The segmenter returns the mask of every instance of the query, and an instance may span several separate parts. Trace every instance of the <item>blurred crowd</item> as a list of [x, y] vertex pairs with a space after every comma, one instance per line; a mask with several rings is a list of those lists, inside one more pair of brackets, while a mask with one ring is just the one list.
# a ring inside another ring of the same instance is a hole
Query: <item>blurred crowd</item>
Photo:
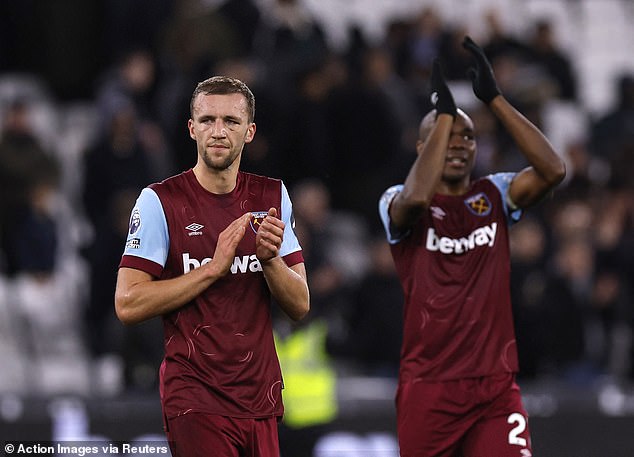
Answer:
[[[465, 76], [471, 61], [459, 44], [469, 31], [464, 24], [446, 21], [432, 6], [422, 7], [418, 14], [388, 22], [382, 40], [369, 40], [360, 28], [351, 27], [344, 49], [333, 47], [322, 25], [299, 0], [224, 0], [114, 0], [99, 2], [61, 2], [79, 10], [53, 10], [44, 2], [8, 2], [4, 5], [0, 52], [0, 352], [5, 369], [0, 377], [0, 391], [47, 393], [67, 390], [103, 394], [154, 389], [162, 352], [162, 329], [159, 319], [124, 328], [114, 317], [113, 292], [132, 205], [143, 186], [194, 166], [197, 152], [186, 130], [190, 96], [197, 82], [213, 74], [227, 74], [244, 80], [255, 93], [257, 136], [244, 152], [242, 170], [283, 178], [292, 196], [298, 236], [304, 250], [313, 306], [306, 323], [292, 324], [279, 316], [275, 328], [281, 338], [316, 320], [327, 323], [326, 351], [340, 374], [396, 377], [399, 354], [402, 294], [378, 219], [377, 202], [384, 188], [402, 181], [415, 156], [415, 142], [419, 120], [430, 109], [428, 81], [433, 57], [440, 56], [457, 101], [474, 119], [477, 129], [478, 153], [475, 175], [520, 170], [526, 163], [486, 108], [467, 96], [471, 88]], [[556, 379], [588, 386], [604, 378], [634, 381], [634, 71], [614, 75], [615, 104], [603, 113], [591, 113], [581, 100], [574, 59], [558, 44], [556, 30], [547, 19], [535, 18], [525, 33], [510, 31], [493, 9], [482, 10], [483, 35], [473, 37], [485, 47], [504, 95], [538, 126], [560, 138], [571, 117], [578, 123], [557, 145], [569, 168], [566, 181], [511, 231], [513, 300], [522, 380]], [[26, 49], [25, 40], [47, 40], [47, 53]], [[86, 16], [83, 21], [72, 21], [73, 14]]]

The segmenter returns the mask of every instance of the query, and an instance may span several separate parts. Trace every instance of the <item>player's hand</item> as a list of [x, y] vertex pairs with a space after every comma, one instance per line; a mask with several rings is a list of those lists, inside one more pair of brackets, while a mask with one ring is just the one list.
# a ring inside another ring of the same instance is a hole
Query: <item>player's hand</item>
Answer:
[[220, 277], [228, 273], [235, 257], [235, 253], [239, 242], [243, 239], [246, 229], [249, 225], [251, 217], [251, 213], [246, 213], [235, 220], [226, 227], [219, 235], [215, 251], [211, 262], [210, 263]]
[[488, 105], [495, 97], [502, 94], [498, 86], [490, 63], [481, 47], [476, 44], [468, 35], [463, 40], [462, 46], [474, 56], [476, 66], [469, 68], [467, 73], [472, 81], [474, 93], [479, 99]]
[[278, 256], [282, 244], [285, 225], [283, 221], [277, 218], [277, 212], [275, 208], [270, 208], [267, 215], [259, 226], [256, 236], [256, 256], [261, 263], [266, 262]]
[[443, 75], [440, 61], [437, 57], [433, 63], [431, 78], [431, 100], [435, 107], [438, 114], [450, 114], [455, 118], [457, 111], [455, 102]]

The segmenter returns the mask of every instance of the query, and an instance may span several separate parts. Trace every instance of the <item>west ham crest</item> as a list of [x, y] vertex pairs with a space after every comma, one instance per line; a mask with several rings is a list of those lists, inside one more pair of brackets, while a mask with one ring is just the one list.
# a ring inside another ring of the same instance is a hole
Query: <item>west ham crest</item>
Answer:
[[484, 192], [481, 192], [464, 200], [465, 204], [472, 213], [478, 216], [484, 216], [488, 215], [491, 211], [492, 206], [487, 196]]
[[255, 234], [257, 231], [262, 222], [267, 215], [269, 211], [251, 211], [251, 216], [250, 225]]

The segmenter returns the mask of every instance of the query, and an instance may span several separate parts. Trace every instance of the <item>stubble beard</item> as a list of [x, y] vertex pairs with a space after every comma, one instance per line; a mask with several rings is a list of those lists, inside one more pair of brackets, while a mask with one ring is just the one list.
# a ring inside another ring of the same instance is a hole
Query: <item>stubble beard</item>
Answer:
[[211, 158], [209, 153], [206, 150], [202, 152], [202, 157], [203, 161], [208, 168], [215, 171], [224, 171], [228, 169], [232, 166], [236, 159], [238, 155], [232, 151], [231, 151], [229, 155], [220, 161], [215, 161]]

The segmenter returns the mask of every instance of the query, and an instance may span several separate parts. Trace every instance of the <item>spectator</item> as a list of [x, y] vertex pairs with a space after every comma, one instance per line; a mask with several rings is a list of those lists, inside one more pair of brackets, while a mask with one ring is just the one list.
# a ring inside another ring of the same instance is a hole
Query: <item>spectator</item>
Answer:
[[520, 371], [518, 377], [526, 379], [536, 379], [544, 367], [544, 361], [549, 349], [545, 344], [544, 331], [543, 302], [548, 275], [545, 269], [547, 260], [547, 236], [544, 228], [538, 219], [525, 217], [522, 223], [513, 228], [510, 232], [511, 262], [511, 297], [516, 333]]
[[419, 84], [424, 81], [427, 81], [431, 71], [433, 59], [438, 55], [445, 27], [442, 19], [435, 8], [429, 6], [422, 9], [418, 15], [414, 18], [409, 42], [410, 62], [408, 76], [408, 80], [414, 84]]
[[327, 73], [326, 62], [306, 69], [297, 75], [296, 88], [296, 95], [288, 112], [287, 130], [283, 162], [286, 166], [283, 175], [288, 176], [288, 180], [291, 186], [300, 182], [304, 178], [310, 177], [329, 183], [332, 179], [335, 164], [334, 149], [334, 134], [329, 123], [329, 110], [330, 94], [336, 84]]
[[153, 128], [146, 129], [141, 125], [134, 108], [130, 104], [113, 111], [106, 132], [84, 156], [84, 186], [83, 199], [84, 209], [94, 232], [93, 240], [85, 248], [85, 254], [90, 266], [90, 289], [84, 315], [87, 343], [93, 357], [100, 359], [114, 355], [120, 356], [124, 363], [124, 385], [131, 389], [144, 390], [155, 388], [157, 384], [156, 370], [146, 368], [160, 364], [162, 349], [160, 344], [161, 326], [158, 320], [150, 321], [140, 326], [121, 329], [115, 324], [112, 306], [112, 299], [115, 290], [116, 272], [120, 259], [120, 249], [125, 242], [130, 211], [137, 193], [150, 182], [165, 177], [168, 169], [163, 161], [166, 151], [160, 137], [152, 137]]
[[631, 178], [633, 170], [634, 144], [634, 74], [626, 73], [619, 76], [616, 88], [617, 93], [615, 106], [592, 124], [590, 147], [592, 152], [596, 157], [606, 159], [611, 168], [613, 184], [631, 186]]
[[97, 230], [107, 215], [102, 209], [109, 207], [112, 196], [121, 189], [141, 189], [148, 183], [165, 177], [168, 169], [164, 163], [164, 144], [152, 135], [146, 136], [135, 110], [131, 105], [124, 105], [113, 112], [106, 125], [107, 130], [94, 146], [85, 153], [84, 174], [85, 172], [83, 202], [91, 223]]
[[307, 178], [295, 185], [292, 190], [296, 228], [300, 242], [307, 244], [305, 248], [307, 259], [306, 264], [310, 274], [311, 292], [311, 301], [314, 305], [313, 312], [331, 317], [342, 312], [341, 308], [348, 300], [344, 299], [348, 287], [359, 281], [367, 266], [364, 248], [366, 228], [362, 220], [355, 213], [338, 210], [332, 207], [330, 189], [319, 180]]
[[546, 19], [542, 19], [537, 21], [534, 25], [534, 31], [532, 36], [528, 41], [527, 52], [529, 60], [543, 67], [556, 86], [556, 91], [555, 96], [562, 100], [573, 102], [577, 101], [577, 81], [572, 63], [570, 57], [557, 44], [555, 35], [556, 31], [550, 21]]
[[301, 0], [271, 0], [262, 11], [263, 12], [261, 24], [255, 36], [256, 42], [254, 49], [255, 55], [267, 63], [270, 86], [276, 94], [280, 94], [280, 102], [283, 103], [287, 88], [293, 84], [293, 76], [307, 67], [312, 66], [321, 61], [327, 53], [328, 47], [323, 29]]
[[[402, 337], [403, 292], [399, 282], [388, 245], [382, 236], [377, 235], [368, 242], [370, 266], [352, 293], [352, 308], [348, 318], [348, 335], [338, 354], [360, 365], [363, 374], [371, 376], [383, 376], [396, 378], [398, 374], [398, 361]], [[377, 326], [380, 326], [381, 338], [377, 338]]]
[[371, 71], [372, 59], [367, 59], [371, 51], [367, 50], [362, 57], [363, 70], [357, 77], [351, 76], [345, 85], [336, 88], [332, 91], [329, 115], [329, 128], [333, 136], [333, 154], [337, 159], [331, 183], [334, 207], [348, 211], [355, 211], [362, 215], [368, 224], [378, 224], [374, 202], [378, 199], [383, 188], [394, 181], [396, 170], [403, 164], [393, 159], [400, 153], [403, 127], [398, 123], [399, 119], [396, 107]]
[[589, 325], [593, 325], [595, 317], [590, 308], [590, 300], [594, 280], [593, 253], [592, 246], [587, 239], [578, 236], [561, 240], [557, 243], [553, 259], [552, 270], [549, 274], [543, 297], [542, 319], [545, 329], [544, 347], [548, 349], [545, 365], [541, 367], [542, 374], [550, 373], [560, 378], [579, 384], [584, 384], [594, 380], [597, 373], [597, 366], [590, 363], [589, 352], [592, 348], [586, 330]]
[[16, 345], [22, 349], [23, 364], [27, 368], [24, 388], [28, 393], [45, 393], [76, 389], [84, 393], [88, 387], [87, 369], [82, 341], [76, 278], [63, 262], [67, 253], [62, 248], [61, 230], [69, 227], [63, 219], [63, 199], [59, 192], [60, 165], [53, 153], [42, 148], [35, 132], [34, 109], [28, 100], [18, 100], [11, 104], [4, 122], [0, 147], [0, 194], [2, 198], [0, 217], [2, 244], [6, 262], [4, 273], [10, 278], [11, 297], [9, 305], [16, 330]]
[[[420, 117], [423, 113], [417, 100], [414, 92], [409, 84], [398, 74], [394, 65], [393, 57], [385, 46], [371, 46], [365, 53], [364, 60], [365, 64], [364, 71], [366, 78], [384, 94], [389, 105], [390, 111], [394, 113], [401, 128], [400, 150], [407, 151], [409, 157], [410, 150], [416, 136]], [[410, 163], [402, 163], [404, 170]], [[410, 162], [404, 159], [400, 162]]]
[[32, 121], [29, 104], [24, 100], [17, 100], [11, 106], [5, 118], [0, 143], [0, 235], [5, 256], [5, 270], [10, 275], [25, 273], [48, 276], [54, 271], [57, 252], [57, 230], [51, 204], [59, 184], [60, 174], [59, 165], [55, 157], [41, 147], [32, 129]]
[[524, 56], [526, 53], [526, 44], [512, 34], [508, 32], [506, 25], [500, 16], [500, 11], [494, 8], [491, 8], [484, 11], [484, 20], [487, 26], [487, 30], [488, 36], [486, 42], [483, 47], [487, 55], [493, 61], [502, 55], [511, 55]]

